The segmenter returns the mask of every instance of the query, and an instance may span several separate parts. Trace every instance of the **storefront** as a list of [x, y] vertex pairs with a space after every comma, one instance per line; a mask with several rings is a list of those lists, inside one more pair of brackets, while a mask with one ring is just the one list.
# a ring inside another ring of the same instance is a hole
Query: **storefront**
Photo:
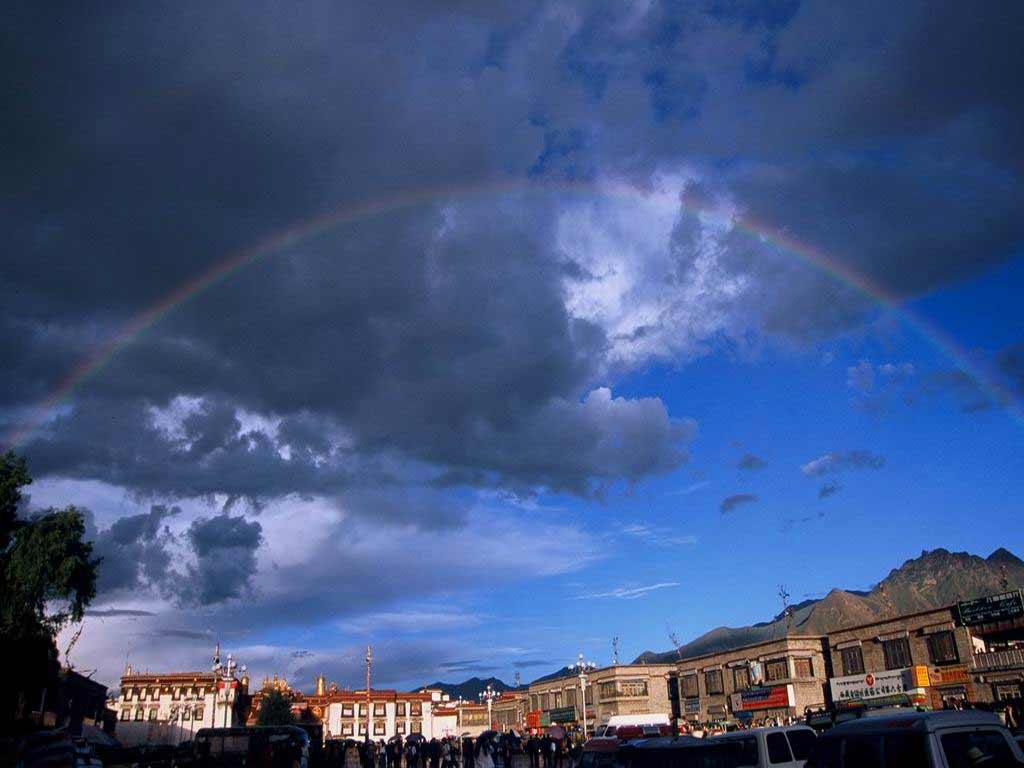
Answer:
[[921, 683], [922, 669], [903, 668], [892, 670], [832, 678], [830, 685], [833, 706], [838, 712], [858, 708], [870, 708], [888, 706], [913, 705], [926, 703], [926, 687], [914, 687], [915, 678]]
[[755, 718], [771, 718], [775, 717], [784, 718], [795, 713], [795, 693], [793, 684], [755, 688], [735, 693], [730, 696], [730, 705], [734, 716], [741, 720], [749, 720]]

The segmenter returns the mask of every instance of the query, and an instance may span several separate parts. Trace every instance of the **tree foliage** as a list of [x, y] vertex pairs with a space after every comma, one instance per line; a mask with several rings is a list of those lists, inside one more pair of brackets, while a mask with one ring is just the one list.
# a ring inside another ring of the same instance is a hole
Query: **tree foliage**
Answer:
[[70, 621], [81, 621], [88, 604], [95, 595], [96, 571], [100, 561], [92, 556], [92, 544], [84, 540], [85, 522], [82, 512], [72, 506], [62, 509], [50, 509], [28, 518], [18, 517], [23, 488], [31, 483], [25, 460], [9, 452], [0, 457], [0, 640], [11, 658], [18, 661], [11, 668], [8, 687], [0, 696], [0, 727], [37, 705], [38, 694], [57, 671], [56, 634]]
[[287, 695], [275, 689], [271, 689], [262, 693], [258, 714], [257, 723], [262, 726], [277, 725], [289, 725], [295, 723], [295, 718], [291, 710], [291, 700]]

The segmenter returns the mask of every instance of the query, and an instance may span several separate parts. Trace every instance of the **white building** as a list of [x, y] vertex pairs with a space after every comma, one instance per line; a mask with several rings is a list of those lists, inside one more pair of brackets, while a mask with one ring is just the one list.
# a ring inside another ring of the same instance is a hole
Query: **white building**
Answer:
[[146, 743], [155, 744], [176, 744], [193, 738], [196, 731], [204, 727], [238, 726], [244, 723], [241, 709], [248, 687], [248, 680], [245, 676], [240, 680], [216, 678], [212, 672], [136, 673], [129, 666], [122, 677], [120, 692], [115, 705], [117, 716], [116, 737], [121, 743], [129, 746]]

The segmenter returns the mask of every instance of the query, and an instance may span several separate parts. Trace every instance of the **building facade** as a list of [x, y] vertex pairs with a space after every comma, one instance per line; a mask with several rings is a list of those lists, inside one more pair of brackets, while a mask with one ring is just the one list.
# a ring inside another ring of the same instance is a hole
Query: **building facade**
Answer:
[[614, 715], [670, 713], [670, 680], [675, 667], [669, 664], [633, 664], [604, 667], [587, 673], [585, 694], [581, 697], [579, 676], [569, 674], [532, 683], [528, 688], [526, 703], [528, 707], [526, 723], [531, 728], [542, 728], [552, 724], [571, 725], [582, 724], [585, 712], [588, 727], [602, 726]]
[[680, 716], [688, 721], [702, 723], [732, 720], [749, 721], [802, 716], [806, 710], [825, 707], [825, 692], [830, 670], [827, 660], [825, 638], [818, 636], [787, 636], [782, 638], [731, 650], [682, 659], [676, 666]]
[[192, 739], [199, 727], [234, 726], [245, 723], [245, 713], [248, 703], [248, 679], [224, 681], [207, 672], [151, 673], [135, 673], [129, 665], [121, 679], [120, 691], [114, 707], [117, 713], [116, 736], [121, 743], [129, 746], [146, 743], [157, 744], [175, 744]]
[[529, 696], [527, 691], [518, 690], [504, 692], [493, 702], [492, 713], [495, 729], [503, 731], [515, 730], [520, 731], [525, 728], [529, 702]]

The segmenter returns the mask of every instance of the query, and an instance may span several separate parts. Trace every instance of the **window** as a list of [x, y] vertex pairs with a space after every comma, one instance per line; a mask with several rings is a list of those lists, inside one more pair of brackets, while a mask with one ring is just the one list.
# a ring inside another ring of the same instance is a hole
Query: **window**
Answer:
[[593, 705], [594, 701], [594, 686], [590, 686], [586, 688], [584, 697], [586, 705]]
[[751, 736], [732, 740], [728, 743], [737, 745], [737, 750], [735, 756], [735, 765], [744, 767], [748, 766], [753, 767], [758, 766], [760, 763], [757, 738]]
[[697, 675], [691, 674], [682, 676], [682, 688], [683, 696], [687, 698], [691, 698], [699, 696], [698, 683]]
[[865, 670], [864, 666], [862, 650], [860, 646], [852, 647], [841, 649], [840, 653], [842, 666], [844, 675], [850, 675], [863, 674]]
[[904, 668], [912, 665], [909, 640], [905, 637], [884, 641], [882, 642], [886, 669], [890, 670]]
[[131, 718], [131, 712], [130, 708], [123, 708], [121, 711], [120, 721], [129, 721]]
[[342, 729], [342, 735], [352, 736], [354, 732], [354, 727], [352, 723], [343, 723], [341, 727]]
[[554, 693], [554, 700], [553, 704], [554, 708], [561, 708], [562, 704], [562, 691], [558, 691]]
[[812, 730], [801, 728], [785, 732], [795, 761], [808, 760], [816, 742], [816, 736]]
[[750, 686], [750, 676], [749, 667], [745, 666], [733, 668], [733, 689], [736, 691], [742, 691], [748, 689]]
[[374, 717], [381, 717], [385, 716], [385, 703], [374, 703]]
[[848, 766], [857, 766], [857, 768], [881, 768], [881, 736], [849, 736], [845, 738], [844, 757], [844, 764]]
[[[353, 704], [342, 704], [342, 716], [349, 718], [354, 717], [354, 708]], [[403, 704], [399, 706], [404, 706]]]
[[204, 711], [202, 706], [197, 706], [194, 710], [194, 719], [200, 721], [203, 719], [203, 715]]
[[984, 765], [1001, 766], [1015, 765], [1016, 761], [1005, 738], [1002, 733], [994, 729], [988, 730], [978, 730], [946, 734], [941, 737], [942, 748], [950, 768], [965, 768]]
[[184, 707], [182, 714], [182, 720], [187, 721], [191, 720], [192, 713], [190, 707]]
[[551, 708], [550, 703], [550, 693], [545, 693], [541, 695], [541, 710], [547, 710]]
[[959, 657], [954, 635], [952, 631], [942, 631], [927, 636], [927, 643], [928, 651], [931, 662], [935, 664], [954, 663], [959, 661]]
[[800, 678], [813, 678], [814, 676], [812, 660], [811, 658], [795, 658], [793, 661], [794, 665], [795, 677]]
[[410, 733], [415, 734], [420, 734], [422, 731], [422, 722], [418, 720], [412, 720], [410, 726]]
[[[422, 702], [412, 702], [410, 708], [410, 714], [413, 716], [422, 716]], [[418, 732], [417, 730], [413, 732]]]
[[788, 664], [786, 658], [769, 660], [765, 664], [765, 681], [775, 681], [784, 679], [789, 677]]
[[143, 719], [143, 709], [140, 707], [136, 709], [135, 714], [134, 720], [140, 723]]
[[375, 721], [373, 725], [373, 731], [374, 735], [384, 735], [385, 731], [385, 723], [382, 721]]
[[358, 708], [359, 716], [365, 718], [368, 712], [367, 704], [361, 703]]
[[926, 738], [923, 734], [887, 734], [884, 739], [883, 749], [886, 766], [900, 766], [900, 768], [928, 768], [930, 763]]
[[160, 696], [160, 687], [154, 687], [151, 692], [151, 697], [153, 701], [158, 701]]
[[358, 731], [360, 736], [364, 736], [367, 735], [367, 724], [363, 721], [359, 721]]
[[404, 735], [406, 732], [406, 722], [403, 720], [397, 723], [397, 734]]
[[791, 753], [789, 744], [784, 733], [780, 731], [768, 733], [765, 739], [769, 762], [773, 764], [781, 763], [792, 762], [793, 758]]
[[723, 686], [722, 671], [719, 669], [705, 671], [705, 684], [706, 692], [710, 695], [719, 694], [723, 693]]

